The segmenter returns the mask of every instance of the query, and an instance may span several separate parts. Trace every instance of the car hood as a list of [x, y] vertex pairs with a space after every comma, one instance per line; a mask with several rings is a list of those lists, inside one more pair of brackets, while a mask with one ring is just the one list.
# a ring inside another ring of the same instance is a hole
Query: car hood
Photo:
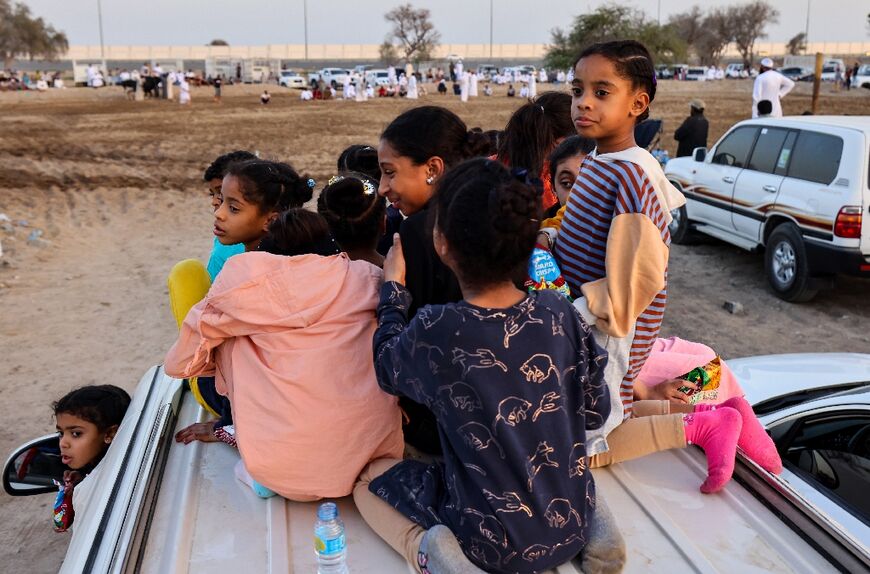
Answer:
[[747, 400], [753, 405], [765, 401], [790, 394], [819, 388], [843, 386], [860, 382], [870, 382], [870, 354], [846, 353], [802, 353], [758, 356], [729, 360], [728, 364], [744, 391]]

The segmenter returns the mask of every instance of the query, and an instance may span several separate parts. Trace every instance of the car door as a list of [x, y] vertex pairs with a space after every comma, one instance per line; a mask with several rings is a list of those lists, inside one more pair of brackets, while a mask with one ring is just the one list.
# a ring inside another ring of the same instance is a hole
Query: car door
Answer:
[[854, 202], [843, 202], [850, 187], [837, 185], [844, 148], [844, 139], [838, 135], [807, 130], [800, 130], [796, 139], [786, 175], [776, 202], [776, 211], [792, 218], [799, 227], [802, 235], [822, 240], [831, 241], [833, 237], [834, 222], [840, 207]]
[[780, 478], [812, 505], [857, 540], [867, 540], [870, 533], [870, 497], [866, 494], [870, 486], [870, 411], [866, 405], [855, 404], [819, 409], [771, 426], [770, 433], [783, 460], [784, 469]]
[[760, 242], [762, 228], [766, 212], [773, 208], [786, 171], [796, 135], [788, 129], [762, 126], [759, 131], [747, 165], [738, 176], [733, 189], [732, 204], [732, 220], [735, 231], [738, 235], [754, 242]]
[[688, 207], [688, 216], [692, 220], [731, 232], [733, 228], [731, 213], [731, 205], [735, 182], [746, 164], [749, 154], [759, 130], [758, 126], [752, 125], [738, 126], [719, 141], [709, 155], [703, 166], [696, 170], [693, 184], [684, 189], [687, 198], [694, 201]]

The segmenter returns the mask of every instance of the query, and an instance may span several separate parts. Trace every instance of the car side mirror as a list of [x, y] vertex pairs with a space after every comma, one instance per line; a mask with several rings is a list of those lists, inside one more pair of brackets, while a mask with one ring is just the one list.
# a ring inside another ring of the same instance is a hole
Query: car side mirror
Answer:
[[694, 161], [698, 162], [702, 162], [705, 160], [707, 153], [707, 149], [703, 147], [698, 147], [693, 150], [693, 157]]
[[2, 482], [5, 492], [12, 496], [25, 496], [53, 492], [57, 492], [57, 486], [53, 484], [53, 479], [62, 482], [64, 471], [69, 469], [62, 463], [59, 442], [60, 438], [58, 434], [51, 434], [28, 442], [21, 446], [8, 458], [3, 470]]

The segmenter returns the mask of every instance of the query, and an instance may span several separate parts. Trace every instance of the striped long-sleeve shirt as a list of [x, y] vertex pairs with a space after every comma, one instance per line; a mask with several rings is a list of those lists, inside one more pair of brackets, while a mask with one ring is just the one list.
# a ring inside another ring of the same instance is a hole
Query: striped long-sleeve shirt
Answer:
[[575, 295], [582, 293], [591, 318], [599, 329], [611, 337], [620, 338], [632, 336], [627, 371], [618, 388], [625, 415], [630, 417], [633, 398], [633, 383], [659, 333], [667, 298], [667, 267], [670, 239], [664, 210], [643, 168], [632, 162], [617, 160], [604, 160], [587, 157], [582, 164], [568, 201], [557, 239], [555, 251], [564, 275]]

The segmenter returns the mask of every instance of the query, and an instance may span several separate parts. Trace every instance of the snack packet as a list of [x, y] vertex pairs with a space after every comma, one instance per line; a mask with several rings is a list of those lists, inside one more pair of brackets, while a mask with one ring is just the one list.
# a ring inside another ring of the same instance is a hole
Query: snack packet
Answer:
[[54, 530], [57, 532], [64, 532], [72, 525], [74, 518], [74, 511], [72, 503], [73, 485], [71, 481], [65, 479], [63, 483], [53, 479], [53, 483], [60, 488], [59, 489], [53, 508], [53, 518]]
[[720, 380], [721, 382], [721, 366], [720, 357], [717, 356], [704, 366], [693, 369], [679, 378], [694, 383], [698, 386], [697, 390], [684, 386], [679, 387], [678, 390], [688, 395], [690, 404], [696, 404], [703, 401], [714, 401], [718, 399]]
[[550, 289], [557, 291], [566, 297], [570, 302], [571, 298], [570, 289], [561, 273], [561, 271], [555, 258], [550, 251], [540, 246], [536, 246], [533, 251], [529, 261], [528, 276], [525, 286], [529, 292], [537, 290]]

